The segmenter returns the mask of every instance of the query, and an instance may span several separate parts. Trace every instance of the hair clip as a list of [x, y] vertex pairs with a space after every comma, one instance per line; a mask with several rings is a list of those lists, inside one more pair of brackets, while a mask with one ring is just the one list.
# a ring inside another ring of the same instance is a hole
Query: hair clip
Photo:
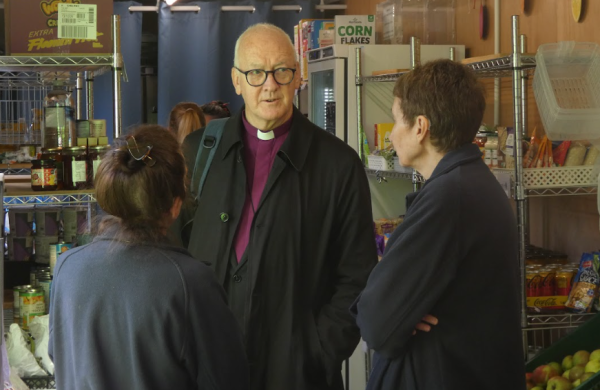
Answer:
[[150, 152], [154, 146], [149, 145], [145, 147], [138, 146], [137, 142], [134, 136], [129, 136], [127, 139], [127, 148], [131, 156], [137, 161], [143, 161], [147, 166], [151, 167], [155, 165], [156, 161], [149, 156]]

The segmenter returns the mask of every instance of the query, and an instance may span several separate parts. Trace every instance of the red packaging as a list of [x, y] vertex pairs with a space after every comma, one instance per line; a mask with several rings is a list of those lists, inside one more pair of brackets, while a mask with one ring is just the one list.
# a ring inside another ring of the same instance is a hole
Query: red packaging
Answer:
[[557, 164], [557, 166], [563, 166], [565, 161], [568, 150], [571, 144], [571, 141], [563, 141], [558, 147], [554, 149], [552, 156], [553, 156], [553, 162]]

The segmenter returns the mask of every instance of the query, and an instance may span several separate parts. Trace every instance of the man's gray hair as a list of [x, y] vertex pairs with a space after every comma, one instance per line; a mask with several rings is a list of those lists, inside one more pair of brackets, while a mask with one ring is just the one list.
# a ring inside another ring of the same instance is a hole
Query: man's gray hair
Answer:
[[[286, 37], [288, 41], [290, 46], [290, 50], [295, 53], [296, 51], [293, 43], [289, 36], [285, 31], [278, 27], [272, 24], [268, 23], [257, 23], [247, 28], [238, 38], [235, 45], [234, 52], [234, 66], [239, 68], [239, 49], [241, 41], [248, 35], [254, 31], [265, 30], [269, 30], [274, 33], [279, 34]], [[293, 56], [297, 62], [296, 54]]]

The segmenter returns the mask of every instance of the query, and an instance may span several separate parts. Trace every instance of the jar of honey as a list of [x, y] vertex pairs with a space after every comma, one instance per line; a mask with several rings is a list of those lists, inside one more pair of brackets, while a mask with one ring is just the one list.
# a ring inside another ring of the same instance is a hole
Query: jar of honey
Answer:
[[89, 146], [88, 157], [89, 182], [93, 187], [94, 180], [99, 166], [102, 158], [110, 149], [110, 145], [99, 145], [95, 146]]
[[57, 190], [63, 189], [63, 161], [62, 148], [46, 148], [48, 149], [43, 149], [41, 155], [40, 159], [45, 160], [54, 160], [56, 165], [56, 170]]
[[83, 189], [87, 187], [87, 155], [85, 146], [79, 146], [75, 147], [71, 147], [63, 148], [63, 175], [64, 189], [70, 190]]
[[49, 159], [44, 160], [32, 160], [31, 177], [31, 186], [33, 191], [52, 191], [57, 189], [56, 169], [56, 165], [54, 161]]

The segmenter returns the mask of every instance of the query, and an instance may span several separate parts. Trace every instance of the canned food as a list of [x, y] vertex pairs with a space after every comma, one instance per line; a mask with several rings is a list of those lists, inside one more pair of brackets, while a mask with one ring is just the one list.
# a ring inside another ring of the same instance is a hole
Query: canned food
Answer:
[[33, 287], [20, 292], [20, 302], [21, 326], [26, 330], [34, 316], [41, 316], [45, 314], [45, 308], [44, 293], [43, 289]]
[[43, 290], [44, 296], [45, 307], [45, 311], [46, 315], [48, 313], [50, 298], [51, 284], [52, 282], [51, 277], [49, 272], [44, 272], [38, 276], [39, 285], [42, 290]]
[[570, 270], [563, 269], [557, 273], [556, 278], [556, 294], [563, 296], [568, 296], [570, 292], [572, 284], [572, 280], [575, 274]]
[[535, 297], [540, 296], [540, 289], [542, 281], [541, 277], [537, 271], [526, 271], [526, 297]]
[[28, 289], [32, 287], [31, 285], [23, 285], [19, 286], [15, 286], [13, 289], [13, 314], [14, 322], [19, 322], [21, 317], [20, 305], [20, 294], [23, 290], [24, 293]]
[[57, 257], [61, 255], [63, 253], [72, 248], [72, 244], [70, 243], [66, 243], [62, 242], [55, 245], [50, 245], [50, 250], [49, 248], [50, 256], [50, 274], [53, 275], [54, 273], [54, 269], [56, 265]]
[[551, 296], [555, 295], [556, 289], [556, 270], [548, 268], [543, 268], [538, 271], [540, 276], [542, 280], [541, 287], [540, 296]]

